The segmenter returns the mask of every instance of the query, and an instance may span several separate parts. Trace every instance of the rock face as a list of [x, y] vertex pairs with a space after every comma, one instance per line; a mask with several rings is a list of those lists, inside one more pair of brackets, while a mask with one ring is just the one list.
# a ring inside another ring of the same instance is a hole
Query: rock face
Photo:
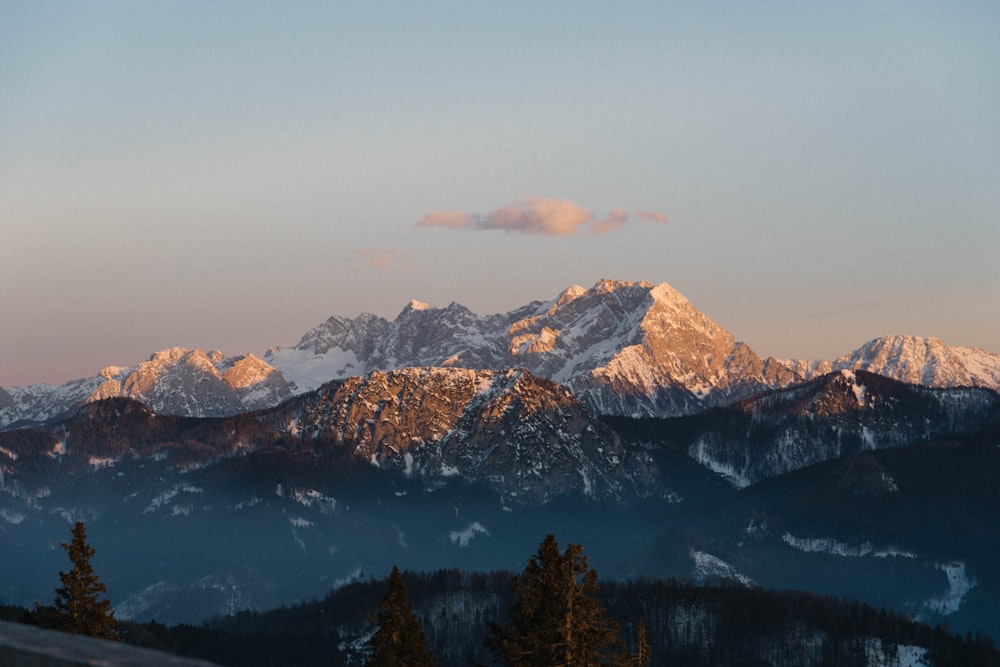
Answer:
[[558, 496], [579, 494], [594, 499], [618, 501], [655, 492], [656, 470], [647, 456], [627, 452], [619, 436], [587, 411], [563, 386], [536, 378], [524, 370], [501, 371], [431, 368], [411, 368], [388, 372], [377, 371], [324, 386], [301, 401], [293, 401], [283, 408], [296, 436], [342, 444], [379, 467], [395, 469], [431, 482], [457, 476], [488, 487], [510, 505], [539, 504]]
[[525, 368], [535, 375], [565, 384], [596, 413], [643, 416], [688, 414], [745, 397], [765, 387], [793, 381], [797, 375], [783, 363], [762, 361], [751, 349], [708, 318], [668, 284], [656, 286], [644, 282], [600, 281], [590, 290], [573, 285], [551, 301], [533, 303], [503, 315], [479, 316], [457, 304], [435, 309], [413, 301], [392, 322], [366, 314], [352, 320], [334, 317], [305, 335], [295, 348], [269, 350], [264, 359], [301, 388], [314, 386], [318, 379], [413, 366], [451, 366], [482, 369]]

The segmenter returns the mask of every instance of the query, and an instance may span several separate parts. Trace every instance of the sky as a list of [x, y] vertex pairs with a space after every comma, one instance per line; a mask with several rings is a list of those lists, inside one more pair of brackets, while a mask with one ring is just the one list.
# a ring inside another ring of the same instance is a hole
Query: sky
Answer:
[[134, 365], [159, 350], [177, 346], [242, 354], [290, 345], [329, 316], [370, 312], [392, 319], [413, 298], [441, 308], [455, 301], [480, 314], [500, 313], [603, 278], [666, 282], [763, 357], [834, 359], [881, 335], [922, 335], [1000, 353], [1000, 2], [442, 2], [0, 1], [0, 387], [62, 382], [95, 374], [106, 365]]

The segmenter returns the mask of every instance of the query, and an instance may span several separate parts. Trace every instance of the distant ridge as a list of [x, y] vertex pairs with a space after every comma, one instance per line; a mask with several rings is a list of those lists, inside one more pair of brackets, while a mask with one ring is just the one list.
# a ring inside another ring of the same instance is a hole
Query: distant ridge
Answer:
[[275, 405], [292, 396], [317, 388], [329, 380], [410, 367], [432, 367], [500, 370], [522, 367], [536, 376], [563, 384], [596, 414], [635, 416], [679, 416], [733, 403], [764, 391], [808, 381], [834, 370], [864, 370], [909, 383], [938, 388], [977, 387], [1000, 391], [1000, 355], [972, 348], [949, 346], [937, 339], [902, 336], [880, 337], [833, 361], [763, 359], [666, 284], [602, 280], [589, 289], [574, 284], [549, 301], [536, 301], [504, 314], [478, 315], [456, 302], [439, 309], [413, 299], [392, 321], [367, 313], [351, 319], [335, 315], [303, 335], [295, 347], [274, 347], [260, 357], [251, 354], [229, 357], [220, 352], [174, 348], [155, 353], [146, 361], [130, 367], [107, 367], [98, 374], [56, 387], [39, 384], [0, 390], [0, 426], [49, 420], [86, 401], [116, 396], [130, 397], [146, 403], [159, 413], [193, 416], [224, 416]]

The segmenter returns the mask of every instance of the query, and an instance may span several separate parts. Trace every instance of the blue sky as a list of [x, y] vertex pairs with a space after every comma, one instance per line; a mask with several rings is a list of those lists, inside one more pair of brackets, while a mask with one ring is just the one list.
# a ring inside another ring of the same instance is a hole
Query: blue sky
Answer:
[[[329, 315], [371, 312], [391, 318], [412, 298], [442, 307], [455, 300], [485, 315], [607, 278], [668, 282], [762, 356], [832, 358], [883, 334], [924, 335], [1000, 352], [1000, 84], [1000, 6], [991, 2], [808, 3], [518, 2], [488, 3], [0, 2], [0, 280], [5, 298], [0, 327], [0, 387], [94, 375], [105, 364], [131, 365], [170, 345], [240, 354], [290, 344]], [[466, 225], [425, 224], [446, 219]]]

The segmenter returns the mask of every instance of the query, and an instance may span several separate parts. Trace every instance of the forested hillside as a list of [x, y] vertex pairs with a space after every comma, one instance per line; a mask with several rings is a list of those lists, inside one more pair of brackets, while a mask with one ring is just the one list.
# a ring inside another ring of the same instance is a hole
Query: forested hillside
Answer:
[[[855, 666], [912, 664], [920, 657], [930, 666], [1000, 665], [1000, 654], [986, 635], [955, 636], [944, 626], [931, 627], [861, 603], [802, 592], [775, 592], [728, 583], [699, 585], [672, 579], [600, 583], [599, 596], [612, 619], [619, 621], [624, 642], [634, 646], [638, 620], [646, 624], [654, 665], [714, 666], [719, 665], [817, 665]], [[245, 612], [212, 620], [202, 625], [124, 624], [126, 641], [235, 666], [361, 664], [365, 642], [374, 629], [366, 616], [375, 612], [386, 589], [384, 580], [351, 583], [319, 600], [265, 612]], [[444, 667], [465, 666], [470, 658], [482, 664], [491, 664], [492, 655], [484, 645], [491, 621], [503, 621], [514, 597], [510, 587], [512, 573], [465, 573], [447, 570], [434, 573], [405, 573], [407, 591], [418, 616], [422, 617], [429, 647]]]

